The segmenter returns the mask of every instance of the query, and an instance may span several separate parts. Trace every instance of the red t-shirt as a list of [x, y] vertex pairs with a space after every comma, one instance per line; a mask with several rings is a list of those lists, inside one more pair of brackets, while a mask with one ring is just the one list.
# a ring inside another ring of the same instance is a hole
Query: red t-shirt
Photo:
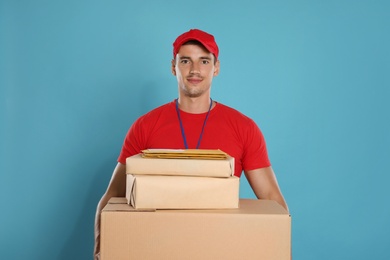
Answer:
[[[216, 106], [211, 110], [205, 126], [199, 149], [220, 149], [235, 158], [235, 175], [240, 177], [243, 170], [251, 170], [270, 166], [266, 145], [263, 135], [254, 121], [238, 111], [220, 103], [216, 103]], [[127, 157], [140, 153], [141, 150], [154, 148], [177, 149], [184, 149], [185, 147], [178, 117], [174, 101], [157, 108], [138, 118], [130, 128], [127, 134], [119, 157], [118, 162], [125, 164]], [[192, 114], [180, 111], [180, 115], [188, 144], [188, 148], [195, 149], [198, 142], [207, 113], [197, 114]]]

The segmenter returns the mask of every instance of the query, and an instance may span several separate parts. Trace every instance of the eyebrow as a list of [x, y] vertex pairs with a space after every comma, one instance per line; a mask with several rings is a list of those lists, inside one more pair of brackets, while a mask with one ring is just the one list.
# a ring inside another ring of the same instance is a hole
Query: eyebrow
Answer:
[[[211, 60], [211, 58], [207, 56], [203, 56], [201, 57], [200, 58], [200, 59], [205, 60]], [[185, 59], [190, 59], [191, 61], [191, 57], [187, 56], [184, 56], [180, 57], [180, 60]]]

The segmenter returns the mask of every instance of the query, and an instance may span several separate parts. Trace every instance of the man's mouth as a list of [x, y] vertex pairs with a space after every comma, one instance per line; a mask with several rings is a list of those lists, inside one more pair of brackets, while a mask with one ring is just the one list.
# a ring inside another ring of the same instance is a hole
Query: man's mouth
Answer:
[[191, 83], [192, 84], [197, 84], [201, 82], [203, 80], [200, 78], [187, 78], [187, 81]]

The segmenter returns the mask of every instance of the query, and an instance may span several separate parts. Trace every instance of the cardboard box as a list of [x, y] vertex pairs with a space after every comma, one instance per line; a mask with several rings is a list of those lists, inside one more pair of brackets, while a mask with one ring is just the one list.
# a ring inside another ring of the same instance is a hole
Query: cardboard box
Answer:
[[234, 158], [229, 156], [225, 159], [179, 159], [143, 158], [141, 154], [137, 154], [126, 159], [126, 172], [129, 174], [137, 174], [172, 175], [181, 176], [179, 175], [194, 176], [219, 177], [230, 177], [234, 175]]
[[285, 260], [290, 259], [291, 243], [291, 217], [280, 205], [273, 201], [241, 199], [239, 209], [213, 210], [157, 210], [153, 212], [140, 212], [126, 204], [126, 198], [117, 198], [110, 201], [103, 210], [101, 216], [101, 260], [141, 259], [145, 260], [158, 259], [181, 260], [185, 259], [214, 260], [218, 259], [229, 260], [244, 259]]
[[200, 209], [237, 208], [239, 199], [239, 178], [234, 176], [227, 178], [200, 177], [184, 176], [170, 176], [148, 175], [137, 175], [127, 174], [126, 198], [128, 203], [136, 209], [144, 208], [161, 209]]

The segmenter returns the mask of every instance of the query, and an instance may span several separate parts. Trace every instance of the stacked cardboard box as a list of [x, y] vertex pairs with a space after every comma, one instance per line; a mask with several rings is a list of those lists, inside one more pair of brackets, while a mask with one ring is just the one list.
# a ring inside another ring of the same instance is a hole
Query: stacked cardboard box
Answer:
[[144, 259], [149, 260], [166, 259], [179, 260], [183, 259], [206, 260], [223, 259], [227, 260], [242, 259], [254, 259], [285, 260], [290, 259], [291, 245], [291, 218], [287, 211], [274, 201], [238, 199], [238, 178], [233, 176], [234, 172], [234, 159], [227, 156], [223, 159], [215, 160], [200, 158], [170, 158], [149, 156], [144, 154], [131, 157], [127, 159], [127, 187], [126, 198], [112, 198], [103, 210], [101, 217], [101, 260]]
[[236, 209], [158, 210], [137, 210], [127, 204], [125, 198], [112, 198], [102, 212], [101, 225], [101, 260], [118, 260], [133, 259], [158, 260], [162, 259], [179, 260], [185, 259], [198, 260], [209, 260], [222, 259], [226, 260], [249, 259], [286, 260], [290, 259], [291, 245], [291, 218], [287, 211], [276, 202], [267, 200], [239, 199], [240, 207]]
[[126, 165], [127, 178], [126, 195], [128, 203], [136, 209], [215, 209], [238, 208], [239, 196], [239, 178], [234, 176], [234, 158], [219, 150], [175, 150], [154, 149], [142, 151], [144, 153], [127, 158]]

